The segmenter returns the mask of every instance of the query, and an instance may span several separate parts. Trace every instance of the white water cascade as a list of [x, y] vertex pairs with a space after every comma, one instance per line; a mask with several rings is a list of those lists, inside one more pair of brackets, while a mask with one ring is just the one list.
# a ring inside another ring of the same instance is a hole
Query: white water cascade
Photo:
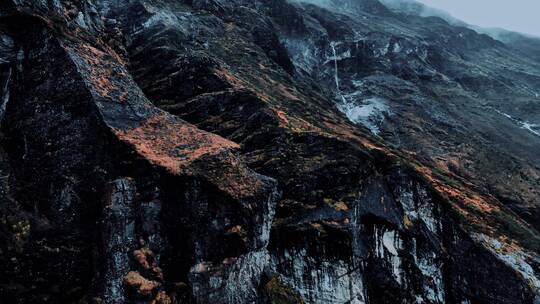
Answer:
[[343, 95], [340, 89], [340, 83], [338, 67], [338, 58], [336, 50], [336, 46], [340, 44], [339, 43], [332, 41], [330, 44], [333, 53], [333, 57], [330, 59], [333, 59], [334, 63], [334, 67], [335, 71], [334, 76], [336, 88], [336, 91], [338, 95], [341, 99], [345, 106], [347, 103], [347, 101]]

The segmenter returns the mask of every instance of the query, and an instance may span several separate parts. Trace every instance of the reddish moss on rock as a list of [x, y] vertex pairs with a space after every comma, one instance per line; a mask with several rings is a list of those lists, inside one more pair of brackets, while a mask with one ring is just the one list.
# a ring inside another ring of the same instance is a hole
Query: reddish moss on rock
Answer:
[[124, 284], [130, 288], [138, 293], [139, 295], [146, 296], [150, 295], [152, 292], [162, 285], [158, 282], [146, 279], [139, 273], [135, 271], [130, 271], [124, 278]]
[[120, 139], [133, 145], [138, 152], [149, 160], [153, 164], [166, 168], [170, 173], [179, 174], [188, 170], [188, 164], [205, 155], [215, 155], [231, 149], [236, 149], [238, 145], [219, 136], [205, 132], [183, 121], [176, 119], [165, 113], [160, 113], [150, 118], [139, 127], [132, 129], [117, 129], [113, 131]]

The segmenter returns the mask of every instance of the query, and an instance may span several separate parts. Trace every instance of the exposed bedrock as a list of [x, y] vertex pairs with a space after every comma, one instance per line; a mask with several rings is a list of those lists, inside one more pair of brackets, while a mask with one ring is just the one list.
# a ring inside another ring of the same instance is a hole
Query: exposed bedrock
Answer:
[[[346, 125], [332, 106], [310, 95], [280, 69], [267, 71], [263, 66], [272, 65], [257, 48], [256, 40], [245, 31], [241, 20], [230, 26], [224, 12], [236, 11], [227, 5], [206, 7], [201, 2], [191, 7], [137, 3], [128, 11], [137, 18], [125, 17], [120, 9], [111, 15], [122, 21], [124, 34], [128, 37], [127, 53], [131, 60], [131, 71], [142, 88], [160, 107], [205, 129], [220, 134], [240, 143], [243, 154], [258, 171], [277, 179], [283, 190], [283, 198], [278, 206], [269, 249], [270, 265], [266, 271], [267, 281], [264, 291], [269, 300], [304, 301], [310, 303], [397, 303], [439, 303], [484, 302], [517, 303], [532, 301], [535, 291], [522, 283], [525, 278], [502, 260], [495, 257], [462, 229], [451, 207], [421, 179], [407, 169], [387, 170], [394, 161], [389, 157], [359, 149], [353, 140], [339, 140], [327, 135], [337, 131], [329, 128], [330, 123]], [[197, 13], [202, 7], [214, 13], [218, 7], [225, 9], [213, 16]], [[246, 50], [251, 50], [257, 59], [253, 61], [242, 54]], [[221, 283], [232, 276], [229, 272], [214, 280]], [[281, 88], [267, 85], [278, 79], [285, 84]], [[162, 32], [175, 39], [168, 40], [160, 39]], [[475, 256], [481, 259], [469, 260], [467, 256]], [[231, 49], [230, 41], [235, 41], [236, 46]], [[278, 9], [279, 3], [267, 9]], [[480, 286], [479, 281], [492, 283]], [[269, 97], [260, 93], [272, 92]], [[515, 283], [500, 285], [502, 281]], [[194, 31], [200, 35], [190, 36]]]
[[321, 211], [313, 213], [310, 218], [284, 224], [277, 227], [271, 243], [272, 267], [283, 284], [299, 294], [309, 303], [483, 303], [519, 303], [532, 301], [534, 296], [526, 287], [520, 287], [521, 275], [508, 270], [508, 265], [491, 255], [490, 251], [477, 244], [455, 224], [445, 207], [441, 207], [440, 200], [413, 178], [398, 171], [388, 176], [371, 180], [362, 188], [359, 200], [338, 206], [339, 212]]

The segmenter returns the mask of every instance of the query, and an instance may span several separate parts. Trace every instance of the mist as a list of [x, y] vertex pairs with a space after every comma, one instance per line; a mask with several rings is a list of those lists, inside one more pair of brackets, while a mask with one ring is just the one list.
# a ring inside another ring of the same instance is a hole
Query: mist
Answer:
[[403, 13], [419, 15], [423, 17], [430, 17], [434, 16], [439, 17], [445, 20], [450, 23], [457, 24], [464, 23], [459, 20], [455, 18], [447, 12], [443, 10], [431, 7], [423, 4], [417, 1], [411, 0], [378, 0], [392, 10], [397, 11]]
[[479, 27], [489, 29], [502, 29], [540, 37], [540, 19], [537, 15], [540, 10], [540, 2], [536, 0], [517, 0], [513, 1], [499, 0], [454, 0], [450, 1], [444, 0], [381, 0], [387, 7], [416, 8], [422, 16], [439, 16], [452, 23], [460, 22], [461, 21], [478, 28]]
[[[536, 12], [540, 11], [540, 2], [533, 2], [536, 0], [517, 0], [511, 3], [500, 0], [489, 1], [485, 0], [472, 1], [466, 0], [455, 0], [451, 1], [441, 0], [378, 0], [381, 3], [391, 10], [397, 12], [418, 15], [424, 17], [440, 17], [451, 24], [468, 27], [480, 33], [489, 35], [495, 39], [508, 43], [514, 42], [518, 39], [533, 38], [540, 38], [540, 18], [536, 18]], [[375, 1], [377, 0], [291, 0], [290, 1], [309, 3], [331, 9], [342, 9], [353, 2]], [[528, 41], [536, 44], [540, 42]]]

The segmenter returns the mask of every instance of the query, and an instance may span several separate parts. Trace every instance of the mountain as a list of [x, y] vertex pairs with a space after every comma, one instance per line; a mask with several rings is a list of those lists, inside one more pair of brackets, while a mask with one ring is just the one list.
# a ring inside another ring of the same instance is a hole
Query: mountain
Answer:
[[510, 31], [500, 28], [485, 28], [464, 22], [454, 17], [445, 11], [433, 8], [430, 7], [414, 0], [381, 0], [382, 3], [395, 13], [400, 14], [411, 15], [425, 17], [438, 17], [443, 19], [453, 25], [468, 27], [479, 33], [488, 35], [495, 39], [505, 43], [509, 47], [514, 49], [519, 52], [524, 53], [528, 56], [532, 56], [534, 61], [539, 61], [538, 49], [540, 46], [540, 38], [533, 35]]
[[509, 303], [540, 303], [540, 156], [540, 66], [531, 37], [520, 45], [471, 30], [468, 26], [390, 6], [375, 0], [288, 1], [284, 0], [86, 0], [59, 1], [7, 0], [0, 2], [0, 241], [0, 302], [13, 303]]
[[[533, 205], [515, 208], [525, 217], [530, 216], [531, 224], [537, 219], [538, 194], [534, 193], [538, 186], [537, 170], [539, 163], [537, 148], [539, 143], [538, 114], [539, 64], [529, 56], [485, 35], [480, 35], [468, 28], [453, 26], [436, 17], [422, 18], [407, 14], [384, 18], [360, 11], [337, 16], [315, 6], [307, 6], [304, 11], [319, 24], [331, 24], [328, 28], [320, 27], [299, 38], [293, 34], [284, 39], [300, 71], [307, 73], [323, 86], [323, 90], [334, 96], [342, 110], [353, 120], [368, 127], [394, 145], [427, 158], [444, 171], [452, 171], [466, 180], [474, 183], [513, 205]], [[518, 174], [515, 178], [500, 174], [501, 170]], [[314, 56], [323, 44], [325, 51]], [[313, 44], [314, 37], [322, 37]], [[522, 191], [513, 191], [517, 187]]]
[[497, 28], [493, 29], [489, 29], [477, 28], [476, 31], [492, 36], [495, 39], [499, 40], [503, 42], [508, 46], [512, 48], [523, 55], [528, 56], [532, 59], [536, 61], [540, 60], [540, 56], [538, 52], [540, 45], [540, 37], [520, 33]]

